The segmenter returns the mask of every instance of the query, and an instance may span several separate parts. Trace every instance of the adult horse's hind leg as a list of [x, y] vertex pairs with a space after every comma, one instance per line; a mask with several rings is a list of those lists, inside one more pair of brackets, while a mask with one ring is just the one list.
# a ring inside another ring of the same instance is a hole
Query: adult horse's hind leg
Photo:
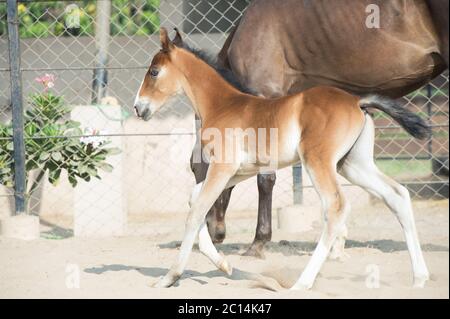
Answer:
[[352, 149], [342, 163], [340, 171], [349, 181], [365, 189], [372, 194], [382, 199], [397, 217], [403, 229], [411, 259], [414, 275], [414, 285], [417, 287], [423, 287], [425, 283], [429, 278], [429, 273], [425, 263], [419, 242], [413, 214], [412, 206], [409, 193], [406, 188], [385, 175], [376, 167], [373, 158], [374, 132], [374, 125], [372, 119], [367, 115], [366, 125], [360, 137]]
[[206, 218], [208, 232], [214, 243], [219, 244], [223, 242], [226, 236], [226, 228], [225, 217], [228, 206], [230, 201], [233, 188], [228, 188], [222, 192], [222, 193], [213, 205], [209, 211]]
[[264, 245], [271, 240], [272, 234], [272, 194], [276, 179], [276, 173], [270, 174], [259, 174], [257, 178], [259, 195], [258, 212], [258, 218], [255, 237], [253, 243], [244, 255], [248, 256], [252, 256], [260, 258], [264, 258], [264, 252], [263, 254]]

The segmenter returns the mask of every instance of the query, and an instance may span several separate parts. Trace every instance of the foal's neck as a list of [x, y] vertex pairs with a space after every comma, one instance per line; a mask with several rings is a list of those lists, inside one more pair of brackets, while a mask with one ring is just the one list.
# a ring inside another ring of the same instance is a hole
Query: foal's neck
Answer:
[[191, 102], [197, 115], [204, 121], [211, 117], [220, 113], [223, 109], [229, 105], [229, 100], [234, 97], [243, 93], [232, 86], [216, 72], [213, 68], [190, 52], [183, 49], [177, 49], [176, 64], [179, 70], [184, 74], [185, 78], [182, 84], [184, 90]]

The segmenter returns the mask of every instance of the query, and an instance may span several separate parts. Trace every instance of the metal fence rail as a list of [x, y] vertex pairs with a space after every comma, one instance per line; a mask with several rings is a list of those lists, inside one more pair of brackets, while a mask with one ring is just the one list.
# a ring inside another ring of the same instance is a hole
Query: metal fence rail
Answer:
[[[59, 214], [71, 218], [80, 210], [95, 207], [100, 215], [118, 207], [124, 215], [144, 215], [186, 211], [189, 194], [195, 180], [189, 170], [189, 157], [194, 141], [194, 117], [185, 99], [179, 99], [149, 123], [140, 123], [133, 118], [131, 108], [135, 95], [152, 56], [159, 48], [158, 31], [161, 25], [170, 28], [177, 26], [187, 34], [186, 41], [215, 53], [219, 51], [232, 27], [241, 16], [250, 0], [147, 0], [21, 1], [0, 1], [0, 122], [2, 126], [0, 140], [0, 215], [27, 210], [42, 216]], [[375, 115], [377, 128], [376, 157], [381, 169], [406, 185], [415, 197], [428, 200], [448, 198], [448, 141], [449, 119], [448, 73], [434, 80], [430, 85], [404, 98], [405, 105], [429, 120], [434, 136], [428, 141], [415, 141], [389, 119], [379, 114]], [[307, 206], [317, 200], [306, 177], [293, 185], [292, 169], [286, 169], [279, 173], [274, 198], [274, 208], [290, 205], [295, 201], [294, 189], [302, 188]], [[252, 180], [237, 187], [232, 198], [230, 210], [255, 210], [257, 201], [256, 182]], [[353, 203], [367, 205], [371, 199], [349, 186]], [[49, 102], [38, 99], [49, 92], [54, 95]], [[49, 80], [52, 87], [43, 91]], [[15, 175], [11, 175], [12, 157]], [[16, 199], [14, 210], [12, 200], [14, 194]], [[86, 224], [96, 224], [91, 219]], [[98, 229], [102, 227], [100, 216]]]

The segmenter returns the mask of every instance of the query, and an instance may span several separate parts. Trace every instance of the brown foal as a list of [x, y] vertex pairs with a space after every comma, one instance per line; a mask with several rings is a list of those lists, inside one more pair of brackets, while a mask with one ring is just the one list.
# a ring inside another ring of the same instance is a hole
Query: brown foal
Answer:
[[398, 218], [403, 228], [411, 259], [415, 285], [422, 287], [429, 277], [418, 238], [408, 191], [402, 186], [381, 173], [373, 162], [374, 126], [371, 117], [362, 110], [368, 107], [376, 108], [383, 111], [395, 119], [410, 133], [417, 137], [425, 137], [428, 133], [428, 127], [419, 117], [403, 109], [390, 100], [374, 96], [361, 99], [338, 89], [327, 87], [314, 88], [295, 95], [276, 99], [266, 99], [242, 93], [231, 85], [212, 68], [190, 51], [176, 46], [169, 38], [166, 29], [161, 29], [162, 50], [156, 54], [138, 92], [135, 105], [137, 115], [147, 120], [174, 95], [184, 93], [188, 96], [196, 113], [203, 121], [201, 140], [204, 154], [210, 164], [205, 181], [194, 188], [184, 237], [178, 258], [167, 274], [157, 283], [156, 287], [169, 287], [179, 279], [185, 268], [196, 237], [199, 236], [199, 248], [218, 268], [230, 275], [232, 270], [225, 258], [218, 253], [212, 242], [205, 223], [205, 216], [222, 191], [261, 172], [270, 172], [302, 161], [322, 201], [324, 228], [322, 235], [310, 261], [293, 289], [306, 289], [311, 288], [336, 239], [345, 232], [345, 220], [350, 210], [337, 179], [338, 172], [351, 182], [382, 198]]

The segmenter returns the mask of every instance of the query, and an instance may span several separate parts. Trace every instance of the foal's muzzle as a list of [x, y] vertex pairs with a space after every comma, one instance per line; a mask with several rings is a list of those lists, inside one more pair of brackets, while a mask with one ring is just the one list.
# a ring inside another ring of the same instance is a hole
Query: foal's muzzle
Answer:
[[148, 101], [137, 101], [134, 107], [137, 117], [141, 118], [146, 121], [150, 120], [152, 116], [152, 114], [150, 104]]

